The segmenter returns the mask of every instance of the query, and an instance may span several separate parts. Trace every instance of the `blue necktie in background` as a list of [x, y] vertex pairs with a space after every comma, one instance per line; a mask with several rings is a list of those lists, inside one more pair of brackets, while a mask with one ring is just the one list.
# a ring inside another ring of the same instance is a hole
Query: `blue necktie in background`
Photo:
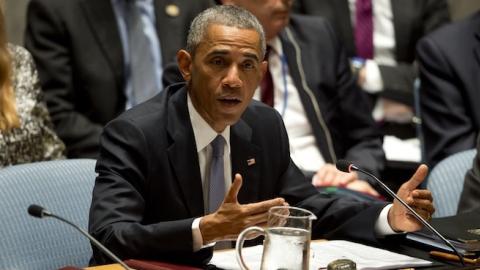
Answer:
[[221, 135], [217, 135], [217, 137], [211, 142], [212, 150], [212, 157], [210, 165], [209, 188], [209, 213], [215, 212], [219, 207], [223, 201], [225, 194], [225, 186], [224, 163], [224, 151], [225, 139]]
[[155, 66], [152, 45], [145, 32], [145, 26], [141, 14], [141, 9], [136, 0], [127, 0], [127, 21], [128, 40], [130, 57], [130, 73], [132, 84], [132, 105], [138, 104], [154, 96], [158, 92], [155, 74]]

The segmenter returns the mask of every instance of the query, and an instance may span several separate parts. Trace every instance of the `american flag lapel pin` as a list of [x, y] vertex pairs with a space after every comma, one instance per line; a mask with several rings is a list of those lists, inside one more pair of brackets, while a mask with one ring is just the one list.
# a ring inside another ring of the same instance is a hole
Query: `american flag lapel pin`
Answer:
[[256, 163], [255, 158], [249, 158], [251, 159], [247, 159], [247, 165], [250, 166], [254, 165]]

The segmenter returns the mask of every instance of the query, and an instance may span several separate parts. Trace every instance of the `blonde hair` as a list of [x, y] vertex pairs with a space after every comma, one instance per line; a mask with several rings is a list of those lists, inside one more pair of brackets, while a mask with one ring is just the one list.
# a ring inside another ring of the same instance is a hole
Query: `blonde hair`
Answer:
[[20, 126], [20, 122], [15, 105], [15, 96], [13, 90], [11, 78], [12, 71], [11, 60], [11, 56], [8, 49], [6, 34], [4, 14], [4, 1], [0, 0], [0, 131], [6, 130]]

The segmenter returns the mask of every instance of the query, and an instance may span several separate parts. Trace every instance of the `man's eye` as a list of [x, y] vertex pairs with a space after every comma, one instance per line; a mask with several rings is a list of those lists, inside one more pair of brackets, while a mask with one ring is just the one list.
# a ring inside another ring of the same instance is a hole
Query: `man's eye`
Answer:
[[254, 63], [250, 62], [246, 62], [243, 64], [243, 68], [246, 69], [254, 69], [255, 67]]
[[224, 63], [223, 59], [219, 58], [215, 58], [211, 60], [211, 63], [214, 65], [223, 65]]

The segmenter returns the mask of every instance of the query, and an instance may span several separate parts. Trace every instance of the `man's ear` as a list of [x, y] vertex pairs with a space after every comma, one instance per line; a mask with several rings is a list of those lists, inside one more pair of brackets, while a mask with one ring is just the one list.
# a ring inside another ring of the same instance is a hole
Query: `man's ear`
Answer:
[[185, 81], [190, 81], [191, 77], [191, 68], [193, 59], [192, 58], [190, 54], [185, 50], [179, 50], [177, 53], [177, 61], [179, 69]]
[[263, 60], [265, 61], [260, 62], [260, 66], [261, 76], [260, 80], [262, 80], [266, 73], [268, 68], [268, 61], [267, 61]]

